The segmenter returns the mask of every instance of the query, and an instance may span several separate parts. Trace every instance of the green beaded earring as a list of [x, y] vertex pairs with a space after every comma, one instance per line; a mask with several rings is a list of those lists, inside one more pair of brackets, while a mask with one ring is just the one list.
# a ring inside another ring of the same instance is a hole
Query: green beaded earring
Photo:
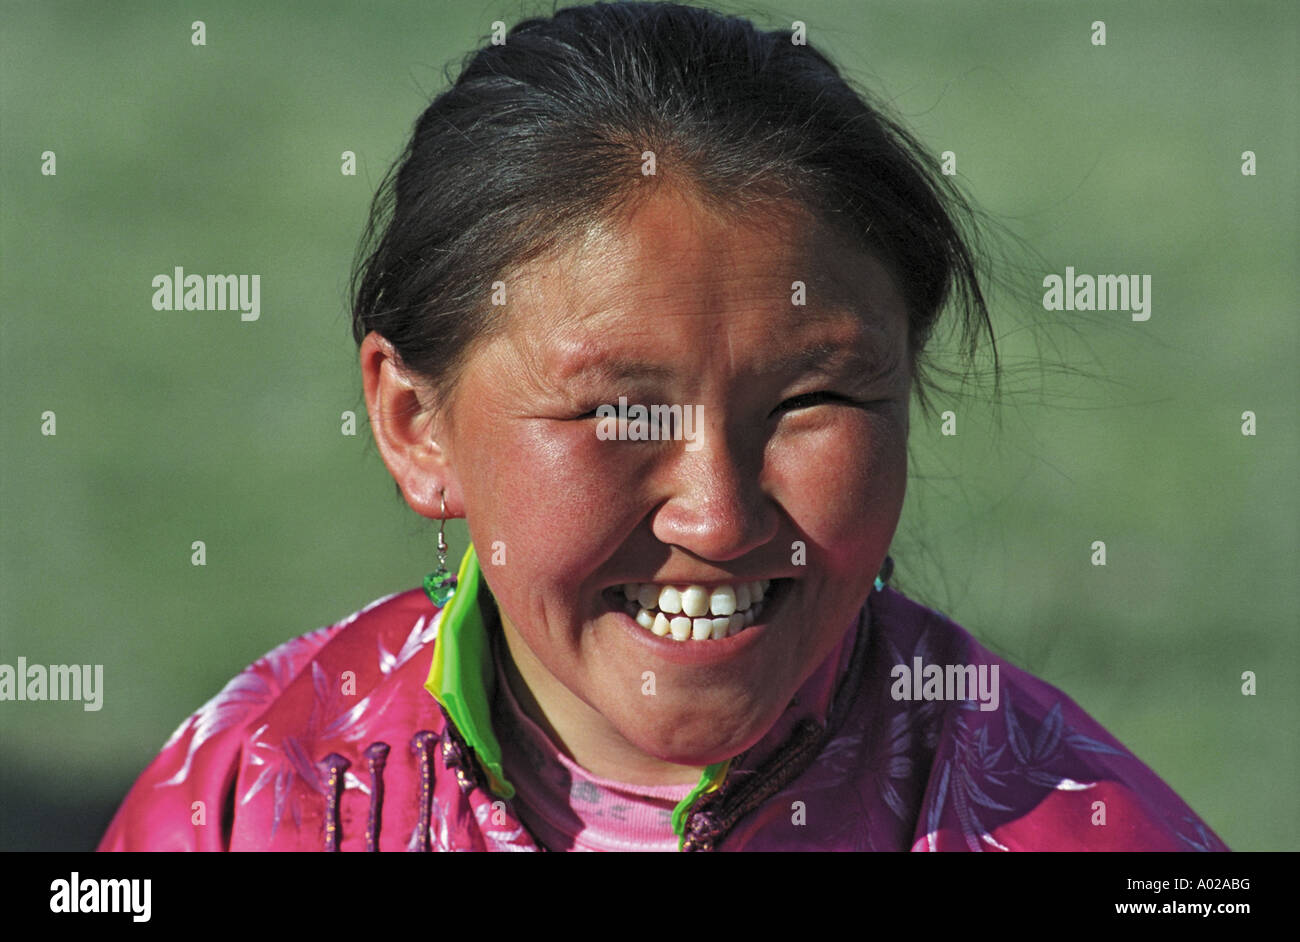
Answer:
[[441, 507], [441, 522], [438, 534], [438, 569], [424, 577], [424, 588], [431, 601], [440, 608], [445, 606], [455, 594], [457, 581], [455, 575], [446, 569], [446, 559], [448, 548], [444, 535], [446, 519], [445, 496], [445, 489], [440, 493]]

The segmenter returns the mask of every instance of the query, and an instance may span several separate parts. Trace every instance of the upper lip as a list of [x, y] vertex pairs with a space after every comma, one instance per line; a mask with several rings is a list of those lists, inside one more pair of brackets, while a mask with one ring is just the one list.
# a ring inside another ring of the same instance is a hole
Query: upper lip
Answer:
[[688, 578], [680, 579], [665, 578], [647, 579], [628, 579], [613, 584], [608, 588], [619, 588], [628, 584], [647, 584], [665, 586], [699, 586], [707, 589], [744, 584], [766, 580], [775, 582], [784, 577], [774, 576], [754, 576], [742, 578], [738, 577], [727, 579], [692, 579]]

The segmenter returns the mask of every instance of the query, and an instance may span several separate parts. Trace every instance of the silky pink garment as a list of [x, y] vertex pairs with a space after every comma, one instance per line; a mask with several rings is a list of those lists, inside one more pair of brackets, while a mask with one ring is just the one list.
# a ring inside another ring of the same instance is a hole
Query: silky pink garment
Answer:
[[[763, 740], [735, 761], [713, 804], [698, 802], [687, 819], [687, 850], [1227, 850], [1221, 841], [1168, 786], [1060, 691], [991, 654], [954, 622], [888, 588], [872, 593], [858, 620]], [[464, 850], [525, 851], [543, 849], [520, 821], [514, 804], [490, 793], [472, 753], [425, 689], [440, 613], [419, 588], [378, 600], [351, 617], [282, 645], [246, 669], [178, 729], [131, 789], [100, 844], [100, 850]], [[900, 684], [891, 669], [924, 664], [999, 666], [998, 708], [984, 711], [977, 700], [895, 699]], [[346, 671], [355, 672], [355, 692], [343, 693]]]

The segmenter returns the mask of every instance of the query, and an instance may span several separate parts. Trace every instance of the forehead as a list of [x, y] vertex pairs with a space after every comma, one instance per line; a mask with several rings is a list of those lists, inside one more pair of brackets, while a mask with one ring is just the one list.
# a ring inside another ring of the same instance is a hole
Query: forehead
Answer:
[[767, 202], [737, 217], [722, 217], [689, 195], [664, 187], [626, 212], [589, 231], [583, 239], [524, 268], [506, 283], [512, 293], [507, 330], [546, 356], [552, 374], [585, 365], [600, 352], [626, 347], [629, 341], [734, 345], [735, 341], [805, 342], [821, 349], [847, 344], [892, 351], [905, 341], [907, 313], [892, 276], [879, 261], [795, 202]]

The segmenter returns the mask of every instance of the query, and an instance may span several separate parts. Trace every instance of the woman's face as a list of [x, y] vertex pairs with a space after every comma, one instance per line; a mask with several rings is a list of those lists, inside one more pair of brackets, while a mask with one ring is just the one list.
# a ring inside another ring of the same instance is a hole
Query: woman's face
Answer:
[[[910, 381], [905, 307], [886, 268], [792, 205], [737, 226], [720, 220], [690, 198], [663, 187], [626, 220], [593, 233], [586, 242], [506, 278], [506, 325], [474, 351], [457, 387], [440, 439], [486, 579], [498, 602], [513, 662], [541, 713], [562, 738], [602, 737], [655, 765], [699, 767], [730, 758], [755, 743], [783, 712], [791, 697], [842, 637], [867, 597], [893, 536], [904, 498]], [[752, 625], [721, 640], [681, 640], [644, 628], [625, 610], [624, 584], [715, 588], [771, 580], [761, 612]], [[693, 440], [618, 440], [594, 410], [631, 404], [690, 407]]]

